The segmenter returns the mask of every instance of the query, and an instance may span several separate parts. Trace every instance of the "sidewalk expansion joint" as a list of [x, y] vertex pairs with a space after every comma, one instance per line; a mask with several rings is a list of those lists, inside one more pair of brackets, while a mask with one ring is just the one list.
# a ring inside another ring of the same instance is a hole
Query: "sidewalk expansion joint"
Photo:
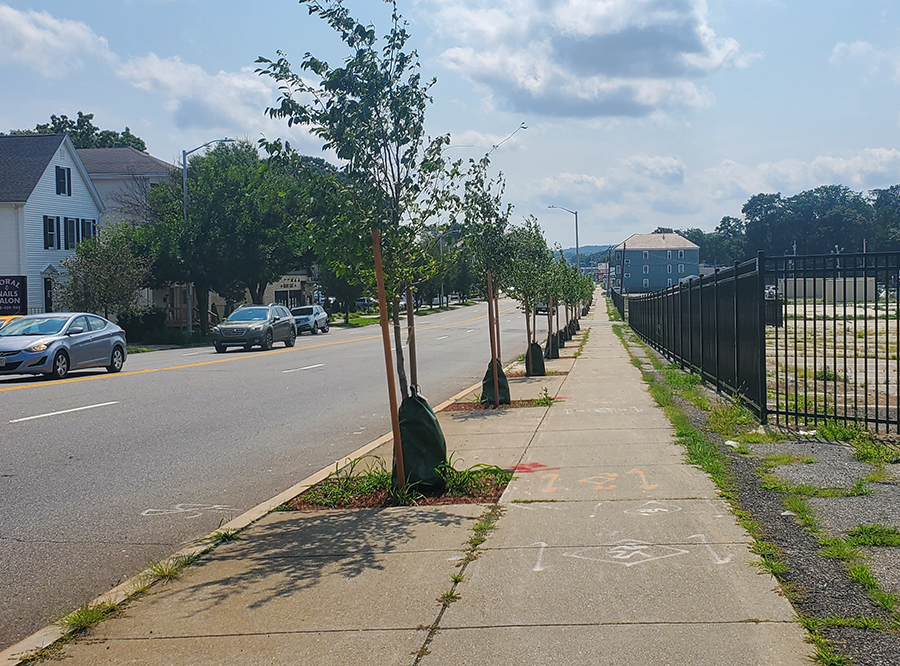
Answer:
[[627, 627], [706, 626], [771, 625], [796, 626], [796, 622], [792, 620], [777, 620], [753, 618], [738, 620], [710, 621], [632, 621], [610, 622], [574, 622], [552, 623], [515, 623], [503, 624], [458, 626], [441, 628], [441, 632], [450, 632], [454, 631], [529, 628], [603, 627]]

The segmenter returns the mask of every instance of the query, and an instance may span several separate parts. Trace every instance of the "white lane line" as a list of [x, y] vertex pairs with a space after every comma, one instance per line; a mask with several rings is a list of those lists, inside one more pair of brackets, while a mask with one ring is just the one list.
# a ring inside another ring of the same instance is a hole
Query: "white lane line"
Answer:
[[437, 340], [441, 340], [449, 338], [451, 336], [446, 335], [445, 336], [441, 336], [437, 338]]
[[10, 420], [9, 423], [16, 423], [65, 414], [101, 407], [119, 404], [118, 400], [117, 401], [109, 402], [92, 405], [76, 408], [49, 413], [33, 416], [18, 419]]
[[470, 329], [466, 331], [466, 333], [470, 333], [475, 331], [475, 329]]
[[282, 371], [282, 373], [290, 373], [322, 367], [325, 365], [323, 364], [317, 364], [294, 369]]
[[186, 357], [189, 356], [193, 356], [198, 355], [203, 353], [205, 352], [199, 351], [197, 352], [196, 352], [184, 354], [182, 355]]

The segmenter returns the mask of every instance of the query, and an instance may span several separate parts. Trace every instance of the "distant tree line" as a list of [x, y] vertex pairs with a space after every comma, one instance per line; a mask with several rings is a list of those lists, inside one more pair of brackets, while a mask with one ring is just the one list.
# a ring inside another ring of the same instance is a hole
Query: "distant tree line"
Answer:
[[707, 233], [695, 227], [677, 232], [700, 246], [700, 262], [724, 266], [754, 256], [759, 249], [768, 255], [848, 253], [867, 251], [900, 251], [900, 185], [858, 193], [843, 185], [829, 185], [802, 192], [790, 197], [784, 197], [779, 193], [761, 193], [753, 196], [742, 207], [743, 218], [727, 216], [722, 218], [714, 231]]
[[67, 134], [76, 149], [89, 148], [110, 148], [131, 147], [146, 153], [146, 144], [142, 139], [132, 134], [130, 128], [126, 126], [123, 132], [112, 130], [101, 130], [92, 123], [94, 114], [85, 114], [79, 111], [76, 120], [71, 119], [64, 115], [59, 116], [51, 115], [49, 123], [39, 124], [33, 129], [18, 129], [9, 131], [9, 135], [52, 134]]

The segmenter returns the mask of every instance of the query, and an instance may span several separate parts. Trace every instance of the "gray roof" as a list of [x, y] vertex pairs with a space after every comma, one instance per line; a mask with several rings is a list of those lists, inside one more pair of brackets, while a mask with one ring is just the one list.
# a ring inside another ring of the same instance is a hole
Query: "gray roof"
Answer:
[[87, 171], [93, 178], [133, 176], [147, 176], [166, 177], [174, 166], [143, 152], [131, 147], [115, 148], [78, 149], [77, 152]]
[[677, 233], [653, 233], [649, 234], [634, 234], [614, 249], [620, 250], [624, 247], [628, 250], [676, 249], [700, 249], [697, 245]]
[[0, 202], [15, 203], [23, 203], [27, 201], [51, 160], [65, 138], [65, 134], [47, 134], [43, 135], [22, 135], [0, 136]]

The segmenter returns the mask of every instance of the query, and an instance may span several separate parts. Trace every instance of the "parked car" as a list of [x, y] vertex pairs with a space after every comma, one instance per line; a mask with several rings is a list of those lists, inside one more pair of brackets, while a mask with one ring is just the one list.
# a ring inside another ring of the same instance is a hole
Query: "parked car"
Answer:
[[[535, 314], [548, 314], [549, 306], [545, 303], [537, 303], [535, 307]], [[556, 313], [556, 306], [554, 306], [552, 315]]]
[[223, 354], [229, 346], [242, 346], [247, 350], [258, 345], [264, 350], [270, 350], [276, 342], [284, 342], [286, 347], [293, 347], [297, 336], [297, 331], [294, 319], [289, 310], [284, 306], [276, 304], [268, 305], [247, 305], [239, 307], [222, 322], [212, 329], [216, 351]]
[[378, 306], [377, 301], [368, 297], [357, 298], [354, 304], [357, 310], [367, 312], [372, 308]]
[[324, 309], [319, 305], [311, 305], [292, 308], [290, 311], [294, 318], [298, 334], [304, 331], [309, 331], [315, 336], [320, 331], [328, 333], [329, 329], [328, 316]]
[[21, 317], [23, 315], [0, 315], [0, 328], [2, 328], [8, 323], [13, 320]]
[[125, 331], [117, 325], [99, 316], [89, 313], [47, 313], [19, 317], [5, 325], [0, 331], [0, 374], [44, 374], [56, 379], [64, 378], [70, 371], [103, 366], [111, 373], [120, 372], [127, 356]]

